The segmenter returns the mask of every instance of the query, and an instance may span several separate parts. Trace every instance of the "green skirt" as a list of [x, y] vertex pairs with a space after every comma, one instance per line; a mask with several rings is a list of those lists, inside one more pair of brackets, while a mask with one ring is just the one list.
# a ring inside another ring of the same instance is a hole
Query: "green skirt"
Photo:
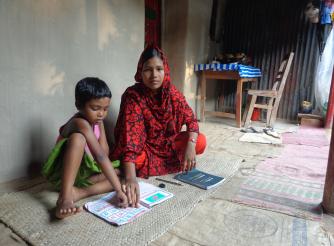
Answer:
[[[46, 162], [42, 168], [42, 173], [53, 186], [59, 191], [61, 187], [61, 182], [63, 162], [63, 155], [66, 147], [67, 137], [58, 142], [52, 150]], [[92, 175], [102, 173], [101, 169], [95, 160], [91, 156], [86, 153], [84, 153], [80, 167], [78, 171], [74, 185], [77, 187], [86, 187], [93, 184], [88, 180]], [[120, 166], [120, 162], [121, 161], [117, 160], [112, 162], [113, 168], [117, 168]]]

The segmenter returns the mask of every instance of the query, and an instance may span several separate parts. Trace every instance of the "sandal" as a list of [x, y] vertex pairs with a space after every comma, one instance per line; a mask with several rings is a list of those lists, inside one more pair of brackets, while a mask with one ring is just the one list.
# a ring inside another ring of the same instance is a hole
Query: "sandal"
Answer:
[[280, 137], [280, 135], [276, 132], [272, 129], [274, 128], [267, 128], [263, 129], [263, 132], [268, 135], [272, 137], [277, 138], [279, 139]]
[[260, 133], [263, 131], [259, 131], [257, 130], [253, 127], [249, 127], [245, 129], [241, 129], [240, 131], [246, 133]]

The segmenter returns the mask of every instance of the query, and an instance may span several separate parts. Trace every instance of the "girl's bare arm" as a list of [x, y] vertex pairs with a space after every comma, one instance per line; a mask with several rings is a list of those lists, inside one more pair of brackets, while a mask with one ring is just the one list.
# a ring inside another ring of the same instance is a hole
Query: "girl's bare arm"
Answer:
[[101, 167], [102, 171], [113, 187], [117, 192], [121, 191], [121, 185], [118, 177], [113, 167], [111, 162], [108, 157], [108, 156], [105, 151], [97, 140], [92, 128], [88, 122], [86, 120], [82, 119], [75, 119], [75, 120], [74, 124], [77, 129], [77, 131], [83, 134], [94, 158], [96, 161]]
[[98, 141], [105, 152], [108, 157], [109, 155], [109, 146], [107, 140], [105, 131], [104, 124], [102, 121], [100, 124], [99, 122], [100, 133], [100, 137]]

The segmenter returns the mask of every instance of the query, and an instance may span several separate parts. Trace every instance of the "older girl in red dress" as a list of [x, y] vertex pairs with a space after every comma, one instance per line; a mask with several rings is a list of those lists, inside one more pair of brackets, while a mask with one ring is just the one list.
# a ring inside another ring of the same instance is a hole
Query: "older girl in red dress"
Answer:
[[[153, 46], [149, 46], [143, 52], [138, 63], [137, 71], [135, 75], [136, 84], [128, 88], [124, 93], [122, 97], [120, 111], [115, 130], [115, 136], [116, 144], [111, 157], [113, 159], [120, 159], [125, 177], [125, 186], [129, 202], [134, 206], [138, 205], [140, 192], [136, 176], [141, 177], [145, 177], [161, 175], [183, 171], [191, 170], [196, 164], [196, 154], [200, 154], [204, 152], [206, 145], [206, 140], [204, 135], [199, 133], [198, 124], [193, 112], [183, 96], [170, 81], [169, 67], [166, 58], [161, 50], [157, 47]], [[181, 133], [181, 127], [186, 124], [187, 130]]]

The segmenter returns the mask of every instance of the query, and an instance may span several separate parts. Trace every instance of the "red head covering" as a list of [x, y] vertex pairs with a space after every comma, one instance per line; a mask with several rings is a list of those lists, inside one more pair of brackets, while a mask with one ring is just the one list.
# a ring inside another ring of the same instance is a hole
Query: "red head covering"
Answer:
[[167, 59], [162, 51], [163, 50], [160, 50], [158, 46], [154, 45], [148, 45], [144, 50], [142, 53], [138, 62], [137, 69], [137, 71], [134, 77], [136, 82], [143, 82], [142, 77], [142, 70], [144, 63], [148, 60], [144, 61], [145, 58], [144, 55], [147, 50], [151, 49], [155, 49], [158, 53], [163, 62], [164, 70], [165, 78], [164, 76], [163, 84], [170, 83], [170, 73], [169, 66], [167, 60]]
[[[176, 90], [176, 88], [171, 85], [170, 76], [170, 71], [166, 56], [158, 46], [154, 45], [150, 45], [145, 48], [140, 57], [137, 67], [137, 71], [134, 77], [138, 83], [138, 87], [140, 87], [144, 94], [145, 100], [147, 104], [152, 111], [155, 116], [162, 122], [166, 122], [166, 123], [170, 121], [172, 117], [172, 111], [171, 113], [172, 108], [170, 104], [173, 102], [170, 100], [171, 94], [171, 90]], [[145, 60], [145, 53], [150, 49], [155, 49], [159, 55], [163, 62], [164, 72], [164, 77], [162, 85], [161, 92], [159, 100], [153, 97], [150, 89], [145, 86], [142, 79], [142, 71], [144, 64], [147, 60]]]
[[[116, 145], [111, 157], [113, 159], [120, 159], [124, 162], [131, 162], [135, 163], [137, 157], [144, 151], [147, 157], [143, 167], [137, 171], [138, 176], [143, 177], [159, 175], [176, 172], [180, 171], [180, 162], [182, 158], [182, 153], [177, 153], [174, 142], [176, 135], [180, 132], [183, 125], [186, 124], [188, 131], [198, 132], [198, 125], [192, 110], [187, 103], [184, 97], [170, 81], [170, 72], [166, 58], [162, 51], [156, 46], [148, 46], [143, 52], [139, 60], [135, 79], [137, 83], [126, 90], [122, 97], [120, 111], [115, 129], [115, 135]], [[144, 84], [141, 76], [143, 66], [145, 62], [145, 51], [153, 48], [156, 50], [163, 62], [165, 76], [164, 77], [161, 90], [157, 97], [153, 95], [152, 91]]]

